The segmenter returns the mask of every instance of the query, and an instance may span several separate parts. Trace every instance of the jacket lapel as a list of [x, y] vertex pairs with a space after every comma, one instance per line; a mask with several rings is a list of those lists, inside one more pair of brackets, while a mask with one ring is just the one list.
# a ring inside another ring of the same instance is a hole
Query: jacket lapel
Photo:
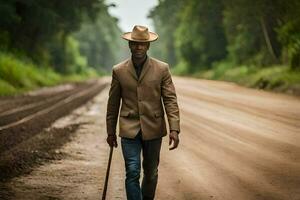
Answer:
[[141, 81], [142, 80], [149, 69], [151, 65], [150, 64], [150, 60], [149, 56], [148, 56], [146, 61], [143, 67], [139, 78], [137, 76], [133, 63], [130, 57], [128, 60], [128, 61], [127, 67], [129, 68], [127, 68], [130, 73], [137, 81]]
[[132, 61], [130, 57], [128, 60], [127, 68], [130, 73], [135, 79], [136, 80], [138, 81], [138, 78], [134, 67]]
[[150, 67], [150, 60], [149, 56], [148, 56], [146, 61], [143, 67], [140, 75], [139, 80], [140, 82], [142, 80], [149, 69]]

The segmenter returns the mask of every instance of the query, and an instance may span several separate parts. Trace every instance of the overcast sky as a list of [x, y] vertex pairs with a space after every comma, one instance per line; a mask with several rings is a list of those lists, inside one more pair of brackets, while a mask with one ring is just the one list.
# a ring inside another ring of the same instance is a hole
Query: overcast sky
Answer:
[[106, 0], [107, 4], [114, 3], [118, 6], [116, 7], [111, 7], [109, 10], [110, 14], [118, 18], [119, 20], [119, 25], [123, 32], [127, 32], [131, 31], [134, 25], [143, 25], [149, 27], [150, 31], [154, 31], [153, 25], [151, 20], [147, 18], [147, 16], [151, 8], [158, 4], [158, 0]]

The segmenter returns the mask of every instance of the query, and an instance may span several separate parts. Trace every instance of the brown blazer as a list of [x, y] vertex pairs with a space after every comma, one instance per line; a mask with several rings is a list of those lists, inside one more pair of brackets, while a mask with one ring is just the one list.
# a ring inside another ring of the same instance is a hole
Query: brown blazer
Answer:
[[[120, 113], [119, 122], [119, 136], [129, 138], [134, 138], [140, 129], [142, 130], [142, 136], [144, 140], [149, 140], [161, 137], [167, 135], [166, 124], [164, 117], [164, 108], [167, 115], [170, 130], [175, 130], [180, 132], [180, 124], [179, 111], [175, 89], [172, 80], [168, 64], [153, 58], [148, 57], [143, 67], [140, 77], [138, 78], [135, 71], [131, 58], [124, 61], [114, 66], [112, 70], [112, 78], [107, 107], [106, 120], [107, 134], [111, 135], [116, 133], [116, 127], [119, 113]], [[121, 103], [121, 109], [119, 110]]]

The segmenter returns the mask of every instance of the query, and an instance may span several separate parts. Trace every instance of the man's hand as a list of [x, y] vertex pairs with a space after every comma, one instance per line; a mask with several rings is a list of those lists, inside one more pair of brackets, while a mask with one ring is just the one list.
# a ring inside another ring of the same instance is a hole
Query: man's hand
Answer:
[[108, 135], [107, 138], [107, 143], [108, 143], [110, 147], [114, 147], [112, 146], [117, 147], [118, 146], [117, 142], [117, 138], [116, 135]]
[[171, 150], [172, 150], [177, 148], [179, 143], [179, 139], [178, 132], [176, 131], [171, 131], [169, 135], [169, 146], [172, 145], [173, 142], [173, 146], [168, 149]]

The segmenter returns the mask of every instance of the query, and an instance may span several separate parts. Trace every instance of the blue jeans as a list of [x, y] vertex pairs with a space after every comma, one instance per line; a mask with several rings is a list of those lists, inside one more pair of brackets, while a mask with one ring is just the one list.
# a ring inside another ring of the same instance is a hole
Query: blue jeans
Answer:
[[[154, 199], [157, 182], [158, 176], [158, 170], [159, 160], [162, 138], [144, 141], [142, 138], [142, 134], [140, 130], [135, 139], [121, 138], [121, 143], [123, 155], [125, 161], [126, 173], [126, 178], [125, 183], [127, 198], [129, 200], [152, 200]], [[143, 154], [143, 160], [142, 165], [144, 174], [141, 187], [139, 181], [140, 177], [141, 167], [141, 150]]]

